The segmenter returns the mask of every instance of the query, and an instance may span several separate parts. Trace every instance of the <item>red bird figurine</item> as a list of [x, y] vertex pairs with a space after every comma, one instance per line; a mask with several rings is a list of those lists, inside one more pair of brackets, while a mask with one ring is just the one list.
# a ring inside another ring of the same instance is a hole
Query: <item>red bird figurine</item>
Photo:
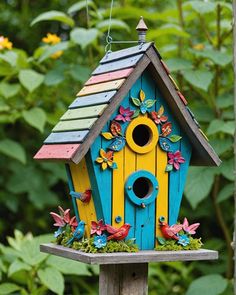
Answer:
[[177, 233], [181, 231], [182, 229], [182, 225], [180, 224], [178, 224], [170, 226], [165, 222], [160, 222], [160, 228], [163, 235], [165, 239], [172, 239], [179, 240], [179, 236], [178, 238]]
[[112, 235], [108, 236], [107, 240], [115, 239], [116, 240], [122, 240], [126, 238], [129, 232], [130, 226], [131, 228], [130, 224], [125, 223], [124, 225], [123, 225], [119, 228], [115, 228], [109, 225], [106, 225], [106, 231]]
[[84, 193], [81, 193], [80, 200], [85, 203], [89, 203], [91, 199], [91, 197], [92, 191], [90, 189], [86, 189]]

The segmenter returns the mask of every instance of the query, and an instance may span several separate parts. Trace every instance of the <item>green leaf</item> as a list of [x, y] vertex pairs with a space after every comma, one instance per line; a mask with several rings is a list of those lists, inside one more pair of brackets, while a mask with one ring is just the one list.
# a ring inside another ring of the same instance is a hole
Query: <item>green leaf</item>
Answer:
[[68, 259], [54, 256], [49, 256], [49, 257], [46, 262], [46, 264], [55, 268], [64, 274], [69, 275], [89, 276], [91, 276], [91, 272], [89, 272], [88, 267], [88, 266], [82, 263], [75, 261], [72, 260], [68, 262]]
[[220, 275], [218, 274], [211, 274], [199, 278], [193, 281], [190, 285], [186, 293], [186, 295], [197, 295], [202, 294], [213, 295], [217, 295], [222, 294], [222, 292], [226, 289], [227, 285], [227, 280]]
[[154, 40], [152, 39], [157, 39], [162, 36], [172, 35], [184, 38], [189, 38], [190, 36], [183, 28], [178, 25], [174, 24], [166, 24], [164, 25], [163, 25], [154, 30], [150, 29], [147, 34], [149, 39]]
[[138, 117], [140, 113], [140, 110], [139, 109], [135, 110], [135, 111], [131, 118], [133, 119], [134, 118]]
[[57, 85], [61, 83], [65, 78], [63, 71], [59, 71], [55, 69], [56, 70], [52, 70], [48, 72], [45, 76], [44, 84], [48, 86]]
[[165, 245], [166, 241], [166, 239], [162, 237], [157, 237], [158, 243], [161, 245]]
[[172, 171], [173, 169], [173, 165], [171, 164], [167, 164], [165, 171], [168, 172]]
[[49, 46], [44, 46], [45, 48], [46, 49], [42, 51], [42, 54], [39, 59], [39, 62], [42, 62], [50, 57], [55, 53], [59, 51], [63, 51], [69, 48], [70, 44], [68, 41], [63, 41], [65, 42], [61, 42], [57, 44]]
[[144, 102], [144, 103], [147, 108], [151, 108], [155, 103], [156, 100], [149, 99]]
[[23, 164], [27, 163], [26, 162], [26, 154], [24, 148], [18, 143], [10, 139], [5, 139], [0, 141], [0, 153], [15, 159], [19, 161]]
[[172, 135], [169, 137], [168, 138], [171, 142], [175, 142], [174, 143], [179, 141], [182, 137], [178, 135]]
[[22, 85], [30, 92], [32, 92], [42, 84], [44, 80], [44, 75], [40, 74], [37, 72], [33, 70], [29, 69], [25, 70], [21, 70], [19, 73], [19, 79]]
[[137, 98], [135, 98], [131, 97], [133, 104], [137, 106], [140, 106], [141, 104], [140, 100]]
[[53, 10], [52, 10], [41, 14], [37, 17], [31, 22], [31, 26], [32, 26], [37, 23], [43, 21], [53, 21], [51, 20], [59, 21], [68, 25], [72, 27], [74, 26], [74, 20], [70, 17], [64, 13], [59, 11]]
[[97, 24], [96, 27], [98, 29], [103, 32], [106, 32], [109, 26], [111, 26], [111, 29], [117, 29], [121, 30], [122, 29], [128, 32], [130, 32], [130, 29], [128, 25], [123, 21], [117, 19], [113, 19], [112, 18], [111, 23], [109, 19], [102, 21]]
[[0, 294], [3, 295], [7, 295], [17, 291], [21, 289], [21, 287], [15, 284], [11, 283], [2, 283], [4, 284], [0, 284]]
[[207, 130], [207, 134], [210, 135], [217, 134], [215, 133], [221, 132], [226, 133], [232, 135], [234, 135], [235, 127], [235, 122], [233, 121], [229, 121], [225, 122], [219, 119], [212, 120]]
[[16, 273], [16, 272], [24, 270], [29, 271], [30, 271], [31, 267], [27, 264], [19, 260], [15, 260], [9, 267], [8, 272], [8, 276], [10, 277]]
[[95, 10], [96, 8], [96, 6], [93, 1], [89, 0], [85, 1], [81, 1], [77, 2], [70, 7], [69, 8], [67, 12], [70, 14], [72, 14], [81, 10], [84, 8], [86, 8], [87, 5], [94, 8]]
[[216, 99], [216, 103], [217, 107], [222, 109], [227, 108], [233, 106], [234, 102], [233, 101], [233, 94], [229, 93], [225, 93], [227, 94], [222, 94], [217, 97]]
[[219, 156], [223, 154], [233, 148], [233, 139], [228, 137], [220, 139], [219, 138], [213, 139], [210, 140], [210, 143], [213, 147], [216, 152]]
[[231, 197], [233, 197], [234, 191], [234, 184], [232, 183], [228, 183], [230, 184], [225, 185], [219, 193], [217, 197], [217, 203], [220, 203], [230, 198]]
[[216, 9], [216, 3], [201, 1], [187, 1], [183, 6], [184, 8], [190, 6], [196, 12], [200, 14], [210, 13], [215, 11]]
[[187, 181], [185, 189], [185, 194], [187, 199], [191, 205], [194, 210], [202, 200], [205, 199], [210, 192], [212, 185], [214, 181], [215, 169], [211, 168], [197, 167], [190, 167], [189, 170]]
[[185, 80], [189, 82], [192, 85], [196, 87], [205, 91], [207, 91], [213, 79], [213, 75], [214, 76], [212, 72], [203, 70], [187, 70], [182, 73]]
[[6, 62], [13, 67], [15, 67], [17, 64], [17, 60], [18, 56], [16, 52], [12, 51], [8, 51], [3, 54], [0, 54], [0, 59], [1, 59]]
[[70, 36], [72, 40], [73, 41], [77, 44], [81, 46], [82, 49], [84, 49], [90, 44], [96, 40], [98, 36], [98, 30], [93, 28], [93, 29], [76, 28], [71, 31]]
[[192, 69], [193, 66], [191, 61], [181, 58], [172, 58], [165, 61], [169, 69], [173, 72], [179, 71], [182, 70], [187, 70]]
[[0, 83], [0, 92], [5, 98], [9, 98], [15, 96], [20, 90], [20, 86], [21, 88], [20, 84], [16, 83], [14, 84], [10, 84], [5, 82], [1, 82], [3, 83]]
[[64, 279], [61, 273], [56, 269], [51, 267], [48, 267], [44, 269], [45, 270], [39, 269], [37, 273], [41, 281], [48, 289], [57, 294], [62, 295], [64, 292]]
[[195, 50], [191, 49], [190, 52], [192, 52], [195, 56], [200, 57], [204, 57], [211, 60], [213, 63], [221, 66], [225, 66], [231, 62], [233, 57], [231, 53], [223, 52], [217, 50], [211, 49], [205, 49], [201, 51], [199, 50]]
[[40, 252], [39, 249], [39, 242], [38, 244], [37, 240], [34, 239], [32, 240], [27, 240], [22, 243], [21, 250], [19, 253], [20, 258], [27, 264], [31, 266], [36, 266], [42, 262], [47, 258], [47, 255]]
[[23, 111], [23, 117], [28, 124], [33, 127], [37, 129], [41, 132], [45, 131], [44, 130], [44, 128], [46, 121], [46, 115], [44, 111], [40, 108], [36, 107], [26, 111]]
[[227, 179], [231, 181], [234, 181], [235, 178], [234, 173], [234, 159], [232, 158], [230, 159], [226, 160], [225, 159], [222, 163], [220, 167], [220, 170], [223, 176]]
[[91, 72], [90, 68], [79, 65], [73, 65], [72, 68], [71, 68], [69, 73], [75, 80], [80, 82], [83, 83], [88, 79]]

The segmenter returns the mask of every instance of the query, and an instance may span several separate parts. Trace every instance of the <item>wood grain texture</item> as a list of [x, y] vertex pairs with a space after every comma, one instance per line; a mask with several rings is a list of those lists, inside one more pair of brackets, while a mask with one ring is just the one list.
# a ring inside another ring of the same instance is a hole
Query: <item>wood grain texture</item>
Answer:
[[99, 286], [99, 295], [111, 295], [111, 289], [113, 295], [148, 295], [148, 263], [140, 263], [136, 264], [100, 265]]
[[83, 142], [84, 138], [85, 138], [89, 131], [87, 130], [80, 130], [82, 131], [77, 131], [59, 132], [54, 132], [49, 135], [44, 142], [45, 144], [60, 143], [79, 143]]
[[150, 43], [146, 43], [139, 45], [123, 49], [118, 51], [112, 52], [107, 52], [100, 62], [102, 64], [117, 60], [122, 59], [125, 57], [129, 57], [135, 55], [146, 52], [146, 50], [154, 43], [152, 42], [148, 42]]
[[86, 86], [89, 85], [105, 82], [119, 79], [128, 77], [131, 73], [133, 70], [133, 68], [129, 68], [121, 70], [120, 70], [103, 74], [99, 75], [93, 76], [85, 83]]
[[164, 251], [146, 250], [135, 253], [118, 252], [116, 253], [104, 253], [96, 254], [86, 253], [69, 248], [53, 244], [43, 244], [39, 246], [41, 252], [47, 253], [59, 256], [78, 261], [89, 264], [113, 264], [146, 263], [153, 262], [176, 261], [187, 261], [210, 260], [214, 260], [218, 259], [218, 252], [216, 251], [204, 249], [195, 250], [175, 251]]
[[79, 130], [90, 129], [95, 122], [96, 122], [97, 118], [91, 118], [89, 119], [81, 119], [65, 121], [61, 121], [51, 130], [55, 132], [68, 131]]
[[72, 156], [75, 154], [78, 149], [80, 145], [81, 144], [46, 144], [48, 145], [43, 145], [34, 157], [34, 159], [39, 160], [46, 160], [50, 159], [57, 160], [71, 160]]
[[145, 52], [152, 62], [152, 64], [149, 68], [150, 72], [152, 72], [153, 77], [156, 81], [163, 95], [171, 110], [175, 115], [181, 127], [187, 135], [191, 142], [194, 148], [193, 155], [191, 160], [191, 164], [195, 165], [216, 166], [220, 165], [221, 161], [213, 149], [210, 145], [201, 134], [196, 125], [193, 121], [185, 106], [180, 99], [172, 82], [163, 67], [156, 53], [155, 49], [151, 47]]
[[100, 116], [107, 105], [108, 104], [102, 104], [100, 105], [90, 106], [81, 108], [71, 109], [67, 110], [65, 114], [60, 118], [61, 121], [66, 120], [80, 119], [87, 118], [92, 118]]
[[78, 163], [83, 157], [87, 152], [97, 136], [98, 136], [104, 126], [107, 122], [110, 117], [120, 104], [120, 103], [124, 97], [128, 92], [137, 79], [145, 69], [148, 65], [150, 62], [149, 58], [148, 58], [144, 55], [142, 59], [139, 61], [138, 66], [133, 71], [130, 76], [129, 76], [121, 87], [119, 91], [115, 94], [112, 100], [104, 111], [102, 116], [97, 120], [95, 125], [94, 125], [89, 133], [86, 138], [86, 140], [81, 146], [81, 147], [74, 156], [73, 161], [74, 163]]
[[118, 90], [121, 86], [124, 83], [125, 79], [118, 79], [120, 80], [116, 80], [102, 83], [96, 84], [91, 85], [83, 87], [77, 95], [78, 97], [83, 96], [91, 94], [103, 92], [113, 90]]
[[81, 107], [97, 105], [102, 104], [109, 103], [111, 99], [116, 93], [118, 91], [114, 90], [113, 91], [109, 91], [96, 94], [89, 95], [87, 96], [77, 97], [72, 103], [69, 107], [69, 109], [79, 108]]
[[[73, 185], [75, 192], [81, 193], [88, 189], [91, 189], [91, 185], [90, 181], [86, 164], [85, 158], [83, 158], [81, 162], [78, 164], [70, 163], [70, 170], [73, 183]], [[91, 221], [93, 220], [97, 220], [94, 203], [93, 197], [93, 193], [92, 192], [92, 197], [89, 203], [84, 203], [78, 199], [76, 201], [79, 214], [81, 220], [85, 221], [86, 224], [85, 229], [85, 237], [90, 237], [91, 225]]]
[[136, 66], [136, 65], [143, 56], [143, 54], [138, 54], [140, 55], [137, 55], [121, 59], [122, 60], [113, 61], [109, 63], [103, 64], [101, 64], [96, 68], [92, 74], [92, 75], [96, 75], [113, 71], [119, 70]]

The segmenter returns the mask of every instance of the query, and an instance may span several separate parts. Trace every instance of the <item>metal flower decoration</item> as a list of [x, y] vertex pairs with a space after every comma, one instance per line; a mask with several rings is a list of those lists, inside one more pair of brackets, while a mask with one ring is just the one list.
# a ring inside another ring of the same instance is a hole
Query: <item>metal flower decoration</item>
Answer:
[[174, 167], [175, 170], [179, 170], [180, 168], [180, 164], [184, 163], [185, 161], [185, 160], [182, 156], [181, 152], [179, 151], [177, 151], [173, 153], [172, 152], [168, 152], [168, 164], [166, 168], [166, 171], [172, 171]]
[[158, 125], [163, 123], [167, 121], [168, 119], [168, 117], [164, 115], [164, 108], [162, 105], [159, 110], [157, 112], [153, 111], [150, 114], [151, 117], [154, 122]]
[[104, 224], [102, 219], [97, 222], [93, 221], [91, 223], [91, 235], [95, 234], [99, 235], [103, 234], [101, 233], [106, 230], [106, 225]]
[[102, 149], [100, 149], [100, 157], [97, 157], [96, 162], [100, 164], [102, 169], [102, 170], [106, 170], [109, 166], [110, 169], [115, 169], [117, 168], [117, 164], [113, 161], [113, 151], [110, 151], [106, 152]]
[[132, 117], [133, 118], [138, 117], [141, 111], [141, 114], [146, 114], [150, 108], [154, 105], [156, 100], [148, 99], [144, 99], [146, 98], [145, 93], [142, 89], [141, 91], [140, 89], [139, 98], [135, 98], [131, 97], [131, 99], [134, 105], [138, 107], [139, 107], [139, 109], [135, 111]]
[[119, 113], [115, 118], [115, 120], [124, 122], [128, 122], [131, 121], [131, 118], [134, 113], [134, 111], [130, 110], [130, 108], [129, 107], [125, 108], [122, 106], [121, 105], [119, 109]]

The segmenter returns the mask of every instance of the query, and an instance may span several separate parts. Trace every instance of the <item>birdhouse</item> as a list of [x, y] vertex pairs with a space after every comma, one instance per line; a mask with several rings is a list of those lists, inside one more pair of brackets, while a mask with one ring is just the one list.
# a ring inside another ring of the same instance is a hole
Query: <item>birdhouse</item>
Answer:
[[156, 237], [162, 235], [159, 225], [160, 220], [165, 220], [170, 226], [177, 222], [189, 165], [216, 166], [220, 164], [220, 160], [209, 143], [194, 115], [190, 109], [187, 100], [181, 92], [160, 54], [153, 43], [145, 43], [145, 36], [147, 28], [142, 19], [137, 28], [139, 35], [139, 45], [113, 52], [107, 52], [67, 110], [53, 129], [34, 158], [38, 160], [56, 160], [66, 163], [70, 194], [77, 220], [82, 220], [86, 223], [85, 234], [89, 238], [91, 230], [91, 222], [103, 220], [104, 224], [110, 225], [114, 228], [119, 228], [126, 223], [131, 226], [126, 239], [134, 238], [140, 250], [155, 248]]

